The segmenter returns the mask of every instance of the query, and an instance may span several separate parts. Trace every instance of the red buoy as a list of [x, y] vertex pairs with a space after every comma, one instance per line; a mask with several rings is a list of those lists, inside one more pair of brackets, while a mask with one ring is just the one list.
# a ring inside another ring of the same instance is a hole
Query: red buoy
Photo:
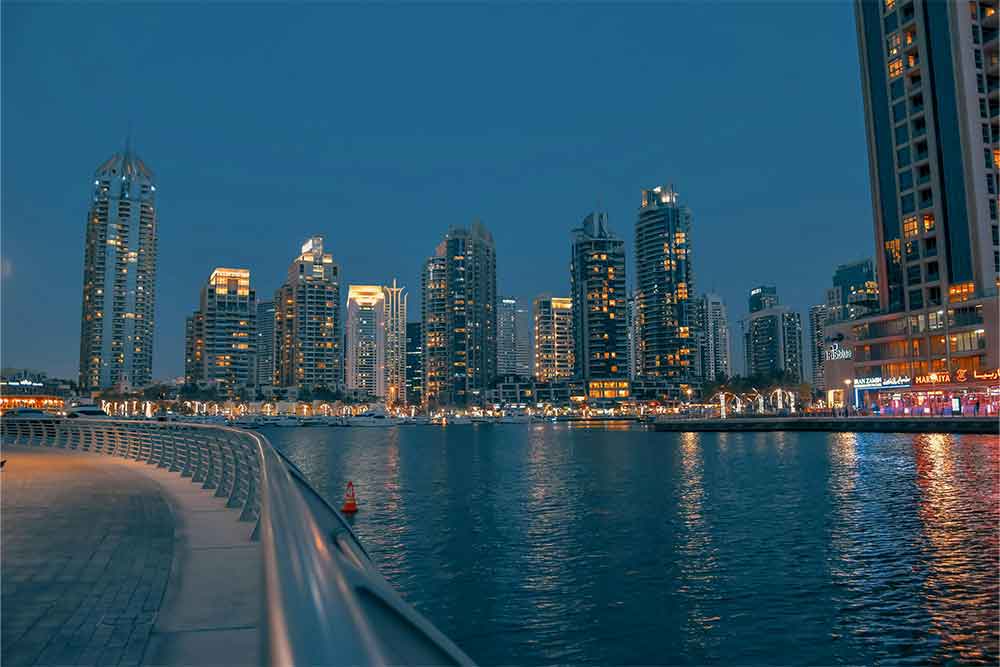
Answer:
[[341, 509], [341, 512], [347, 514], [352, 514], [357, 512], [358, 510], [355, 493], [353, 482], [349, 480], [345, 494], [344, 503]]

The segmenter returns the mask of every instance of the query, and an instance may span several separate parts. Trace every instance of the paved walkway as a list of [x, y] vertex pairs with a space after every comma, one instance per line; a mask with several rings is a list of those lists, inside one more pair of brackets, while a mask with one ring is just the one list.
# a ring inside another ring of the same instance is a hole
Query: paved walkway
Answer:
[[260, 555], [257, 545], [249, 541], [251, 524], [238, 522], [238, 512], [185, 478], [147, 465], [101, 455], [28, 447], [3, 447], [2, 458], [7, 460], [0, 477], [2, 528], [0, 626], [3, 667], [23, 665], [250, 664], [257, 661], [260, 584]]

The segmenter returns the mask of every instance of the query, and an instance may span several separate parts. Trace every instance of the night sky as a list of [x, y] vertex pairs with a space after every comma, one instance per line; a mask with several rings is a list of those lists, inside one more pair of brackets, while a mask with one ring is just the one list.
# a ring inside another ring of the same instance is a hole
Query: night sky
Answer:
[[774, 282], [783, 302], [801, 311], [807, 334], [807, 307], [822, 300], [836, 264], [872, 256], [874, 246], [854, 16], [850, 3], [704, 3], [658, 5], [293, 6], [24, 5], [2, 4], [2, 363], [75, 379], [78, 367], [84, 229], [94, 168], [123, 146], [131, 124], [134, 146], [157, 177], [160, 246], [154, 377], [169, 378], [183, 373], [184, 318], [197, 305], [199, 288], [214, 266], [249, 267], [259, 298], [272, 295], [307, 235], [323, 234], [347, 284], [399, 281], [410, 288], [410, 317], [419, 317], [419, 269], [449, 226], [482, 219], [497, 240], [499, 293], [528, 300], [540, 293], [569, 294], [569, 233], [599, 202], [629, 249], [629, 284], [633, 284], [631, 246], [641, 188], [672, 182], [694, 214], [695, 289], [724, 295], [736, 339], [749, 287]]

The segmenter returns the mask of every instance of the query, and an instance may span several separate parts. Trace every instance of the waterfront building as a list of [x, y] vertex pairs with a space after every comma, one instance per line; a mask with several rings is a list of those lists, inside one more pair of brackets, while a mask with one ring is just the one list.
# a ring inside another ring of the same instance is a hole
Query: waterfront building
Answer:
[[697, 354], [695, 328], [694, 280], [691, 251], [692, 211], [679, 203], [679, 197], [672, 187], [659, 186], [642, 192], [642, 201], [635, 227], [637, 348], [638, 359], [637, 376], [667, 379], [671, 386], [669, 393], [672, 400], [682, 401], [687, 399], [692, 389], [696, 390], [695, 359]]
[[141, 387], [151, 383], [154, 338], [158, 224], [156, 205], [156, 190], [153, 173], [126, 142], [125, 148], [101, 164], [94, 175], [85, 234], [79, 385], [82, 390], [95, 390], [117, 386], [122, 388]]
[[[751, 313], [742, 321], [744, 336], [745, 366], [747, 376], [772, 376], [782, 373], [787, 374], [789, 382], [796, 384], [802, 382], [802, 328], [800, 315], [786, 307], [779, 304], [776, 290], [763, 286], [752, 289], [750, 293]], [[753, 311], [757, 303], [768, 305]], [[756, 304], [755, 297], [762, 297]]]
[[423, 363], [422, 322], [407, 322], [406, 327], [406, 404], [410, 406], [422, 406]]
[[593, 212], [584, 219], [580, 228], [574, 230], [571, 251], [571, 294], [573, 325], [574, 375], [585, 380], [627, 378], [629, 371], [628, 304], [624, 241], [618, 238], [609, 230], [607, 212]]
[[282, 387], [323, 388], [334, 390], [342, 386], [343, 376], [340, 307], [340, 271], [331, 254], [324, 251], [323, 236], [314, 236], [304, 243], [299, 254], [290, 265], [286, 281], [275, 293], [275, 385]]
[[220, 267], [213, 270], [201, 291], [199, 309], [187, 319], [187, 328], [185, 383], [213, 386], [221, 396], [234, 396], [256, 382], [257, 305], [255, 292], [250, 285], [250, 271], [246, 269]]
[[573, 307], [571, 298], [543, 296], [534, 300], [534, 370], [535, 378], [542, 383], [574, 377], [573, 317]]
[[438, 246], [435, 255], [425, 262], [422, 278], [422, 316], [424, 336], [424, 403], [431, 407], [446, 406], [463, 407], [481, 404], [485, 399], [485, 391], [495, 383], [497, 358], [497, 324], [496, 259], [495, 246], [491, 233], [477, 221], [470, 228], [452, 227]]
[[833, 275], [831, 288], [827, 290], [827, 317], [833, 321], [855, 319], [870, 312], [877, 312], [879, 308], [877, 283], [874, 263], [870, 258], [840, 265], [836, 269]]
[[809, 312], [809, 335], [812, 385], [815, 390], [822, 391], [826, 389], [824, 378], [825, 348], [825, 329], [829, 316], [828, 306], [821, 304], [810, 307]]
[[517, 300], [506, 296], [498, 301], [497, 332], [497, 375], [520, 375], [526, 378], [530, 373], [528, 360], [529, 352], [524, 328], [523, 315], [524, 309], [520, 307]]
[[705, 381], [713, 382], [722, 377], [731, 377], [731, 360], [730, 331], [726, 307], [720, 295], [708, 293], [699, 298], [699, 315], [698, 328], [700, 340], [701, 374]]
[[996, 0], [979, 0], [963, 3], [914, 1], [910, 2], [855, 2], [860, 55], [875, 232], [879, 313], [857, 320], [843, 333], [852, 350], [854, 400], [869, 406], [899, 395], [908, 410], [939, 400], [951, 410], [951, 399], [958, 400], [962, 409], [975, 395], [985, 396], [994, 386], [999, 357], [997, 284], [1000, 273], [1000, 236], [998, 232], [997, 199], [1000, 128], [1000, 100], [996, 95], [998, 51]]
[[385, 382], [387, 403], [391, 406], [406, 404], [406, 365], [407, 307], [408, 295], [403, 287], [398, 287], [394, 278], [392, 286], [383, 286], [385, 314]]
[[386, 394], [386, 312], [385, 295], [381, 286], [361, 285], [350, 285], [348, 289], [345, 353], [345, 382], [347, 390], [360, 390], [374, 397], [384, 398]]
[[257, 303], [257, 333], [256, 337], [257, 373], [256, 383], [258, 387], [274, 385], [275, 361], [275, 305], [273, 301], [266, 301]]

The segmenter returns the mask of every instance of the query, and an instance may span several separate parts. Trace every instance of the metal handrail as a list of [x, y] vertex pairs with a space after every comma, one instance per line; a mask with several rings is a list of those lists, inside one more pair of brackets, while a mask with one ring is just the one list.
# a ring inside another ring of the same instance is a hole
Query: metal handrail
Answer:
[[255, 522], [251, 536], [260, 541], [263, 555], [264, 617], [262, 663], [276, 665], [353, 664], [376, 665], [403, 664], [473, 664], [461, 650], [402, 599], [377, 570], [345, 519], [310, 486], [303, 475], [259, 433], [215, 425], [106, 419], [6, 418], [0, 420], [4, 444], [43, 446], [92, 452], [141, 461], [174, 471], [226, 499], [227, 507], [240, 508], [240, 521]]

